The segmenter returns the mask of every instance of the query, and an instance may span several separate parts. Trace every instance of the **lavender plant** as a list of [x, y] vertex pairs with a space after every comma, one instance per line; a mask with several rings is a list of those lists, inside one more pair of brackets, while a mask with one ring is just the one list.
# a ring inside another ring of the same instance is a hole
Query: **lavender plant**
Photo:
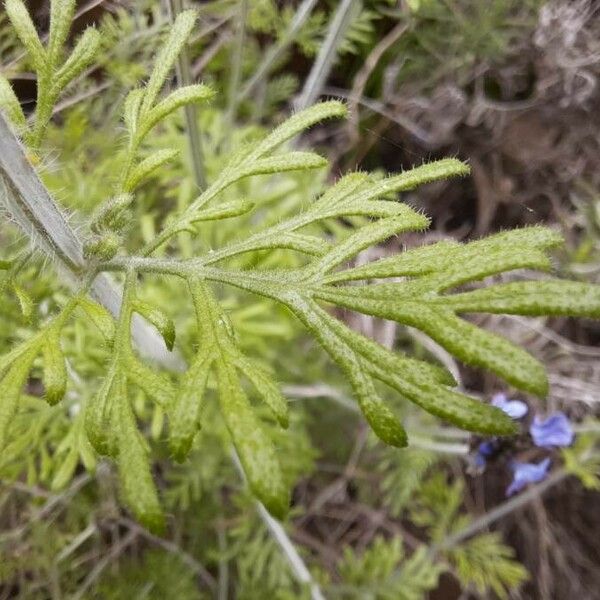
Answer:
[[[462, 318], [464, 314], [572, 315], [600, 319], [600, 287], [551, 277], [464, 288], [489, 277], [519, 269], [552, 271], [549, 252], [563, 243], [560, 235], [549, 228], [533, 227], [504, 232], [466, 244], [444, 241], [410, 250], [361, 266], [351, 266], [357, 254], [394, 236], [428, 229], [429, 219], [396, 197], [425, 183], [469, 175], [469, 165], [455, 159], [439, 160], [384, 179], [362, 172], [348, 173], [302, 210], [249, 232], [242, 231], [237, 239], [193, 257], [179, 256], [172, 248], [181, 235], [200, 236], [205, 223], [240, 218], [254, 211], [252, 202], [228, 195], [239, 181], [255, 176], [324, 169], [327, 160], [313, 152], [289, 150], [286, 143], [318, 122], [347, 115], [345, 106], [337, 101], [322, 102], [295, 114], [256, 144], [235, 149], [222, 172], [185, 209], [171, 211], [154, 236], [131, 253], [126, 242], [140, 188], [178, 154], [168, 147], [147, 153], [147, 137], [154, 127], [180, 107], [209, 100], [213, 94], [208, 86], [197, 84], [162, 93], [173, 67], [195, 23], [193, 10], [179, 14], [145, 85], [128, 93], [122, 110], [127, 142], [121, 153], [121, 176], [89, 222], [81, 264], [75, 267], [79, 288], [34, 334], [0, 357], [0, 447], [4, 447], [32, 368], [41, 363], [46, 400], [51, 406], [61, 401], [68, 387], [69, 369], [61, 344], [65, 328], [73, 319], [85, 317], [99, 329], [109, 349], [103, 384], [77, 417], [77, 427], [69, 442], [69, 458], [56, 485], [66, 484], [80, 459], [91, 469], [97, 455], [113, 458], [118, 468], [124, 500], [141, 522], [160, 531], [165, 520], [151, 472], [148, 445], [139, 430], [132, 399], [140, 391], [168, 417], [168, 446], [175, 461], [186, 460], [210, 402], [216, 400], [251, 490], [272, 514], [282, 519], [290, 506], [290, 492], [273, 443], [252, 397], [260, 398], [271, 418], [283, 428], [289, 425], [289, 405], [269, 371], [245, 351], [220, 298], [222, 287], [232, 287], [284, 307], [302, 324], [342, 371], [369, 426], [385, 444], [406, 447], [410, 441], [397, 415], [380, 394], [378, 384], [383, 383], [424, 410], [465, 430], [502, 437], [516, 432], [515, 422], [502, 409], [482, 403], [458, 390], [452, 375], [440, 366], [389, 350], [352, 330], [325, 307], [341, 307], [419, 329], [465, 363], [488, 370], [520, 389], [543, 397], [549, 389], [544, 367], [526, 351]], [[72, 0], [53, 0], [48, 44], [41, 43], [22, 0], [7, 0], [5, 8], [39, 78], [36, 114], [29, 124], [7, 80], [0, 78], [0, 106], [30, 151], [36, 151], [43, 141], [55, 104], [65, 87], [92, 62], [99, 42], [94, 30], [85, 31], [70, 57], [60, 65], [74, 7]], [[195, 339], [185, 351], [194, 356], [182, 375], [160, 371], [143, 359], [131, 334], [138, 315], [157, 329], [169, 350], [176, 348], [176, 326], [165, 309], [143, 299], [143, 287], [151, 277], [184, 282], [196, 322]], [[95, 280], [109, 272], [123, 277], [122, 303], [116, 316], [89, 296]], [[18, 283], [20, 261], [5, 261], [0, 268], [27, 315], [36, 309]], [[293, 268], [271, 268], [247, 259], [283, 250], [301, 256]], [[358, 227], [325, 235], [317, 224], [362, 217]], [[5, 202], [11, 192], [11, 173], [0, 171]], [[57, 246], [47, 231], [37, 231], [41, 248]]]

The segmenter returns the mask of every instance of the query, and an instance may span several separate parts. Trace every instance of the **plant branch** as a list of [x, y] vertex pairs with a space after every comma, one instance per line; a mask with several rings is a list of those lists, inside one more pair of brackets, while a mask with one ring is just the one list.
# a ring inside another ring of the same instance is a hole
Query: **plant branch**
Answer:
[[[31, 243], [56, 261], [60, 274], [68, 285], [74, 289], [80, 289], [83, 275], [89, 267], [83, 257], [82, 243], [39, 178], [27, 157], [25, 149], [12, 130], [4, 116], [0, 112], [0, 200], [13, 220], [29, 239]], [[147, 357], [175, 370], [181, 370], [182, 360], [175, 354], [168, 352], [161, 337], [143, 321], [135, 320], [133, 335], [136, 344]], [[99, 274], [91, 286], [91, 295], [114, 315], [118, 315], [121, 303], [121, 291], [106, 275]]]

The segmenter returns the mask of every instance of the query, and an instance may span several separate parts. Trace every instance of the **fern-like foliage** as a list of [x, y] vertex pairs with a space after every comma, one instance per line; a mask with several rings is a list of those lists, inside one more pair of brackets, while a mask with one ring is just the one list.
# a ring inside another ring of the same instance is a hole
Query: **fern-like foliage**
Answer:
[[[405, 232], [424, 231], [430, 223], [426, 217], [395, 198], [426, 183], [469, 174], [469, 166], [455, 159], [444, 159], [380, 180], [366, 173], [347, 174], [300, 212], [192, 258], [182, 259], [169, 253], [169, 243], [182, 233], [197, 236], [202, 222], [235, 218], [254, 210], [250, 201], [228, 199], [227, 193], [238, 181], [253, 176], [324, 168], [327, 160], [311, 152], [280, 150], [288, 140], [322, 120], [346, 116], [343, 103], [327, 101], [295, 114], [255, 145], [238, 149], [215, 180], [181, 212], [170, 214], [154, 238], [135, 254], [126, 254], [122, 237], [138, 187], [176, 154], [166, 147], [141, 159], [147, 135], [162, 119], [183, 105], [208, 99], [212, 92], [204, 85], [195, 85], [161, 96], [173, 65], [195, 22], [195, 14], [189, 10], [178, 16], [145, 86], [129, 93], [123, 106], [127, 136], [122, 175], [112, 194], [93, 216], [85, 251], [89, 263], [82, 288], [30, 338], [0, 358], [0, 448], [15, 416], [22, 389], [35, 362], [41, 359], [47, 401], [54, 405], [64, 396], [68, 381], [67, 364], [61, 348], [61, 332], [77, 311], [97, 325], [111, 350], [104, 381], [95, 397], [85, 405], [82, 431], [98, 454], [112, 457], [117, 463], [125, 501], [141, 521], [159, 530], [165, 521], [150, 469], [147, 443], [139, 431], [131, 400], [133, 388], [142, 392], [168, 416], [169, 446], [175, 460], [185, 460], [201, 423], [204, 405], [216, 394], [222, 416], [246, 474], [250, 488], [272, 513], [283, 518], [289, 506], [289, 492], [275, 447], [250, 399], [258, 396], [278, 424], [288, 426], [288, 404], [270, 374], [242, 350], [219, 297], [220, 286], [231, 286], [271, 300], [291, 311], [347, 377], [366, 420], [381, 440], [397, 448], [408, 445], [408, 436], [395, 413], [378, 392], [379, 381], [427, 411], [469, 431], [508, 436], [516, 430], [509, 416], [454, 389], [454, 379], [443, 368], [391, 351], [357, 333], [327, 311], [326, 306], [342, 307], [420, 329], [465, 363], [487, 369], [521, 389], [543, 396], [548, 389], [544, 367], [524, 350], [462, 318], [465, 313], [495, 313], [600, 317], [600, 287], [552, 278], [496, 284], [464, 291], [463, 286], [516, 269], [551, 270], [548, 251], [561, 244], [561, 237], [550, 229], [535, 227], [506, 232], [466, 244], [444, 242], [417, 248], [357, 268], [351, 261], [365, 249]], [[162, 334], [168, 348], [174, 347], [176, 334], [173, 320], [162, 308], [144, 302], [139, 291], [146, 275], [177, 278], [185, 282], [197, 320], [196, 352], [186, 373], [178, 381], [141, 361], [131, 340], [133, 317], [142, 316]], [[38, 144], [57, 96], [56, 81], [62, 84], [88, 64], [96, 37], [87, 32], [64, 65], [58, 68], [74, 3], [58, 0], [52, 2], [52, 24], [48, 46], [44, 49], [20, 0], [7, 0], [8, 13], [36, 68], [41, 90], [31, 144]], [[118, 320], [86, 296], [95, 275], [107, 271], [124, 274], [123, 302]], [[305, 257], [296, 269], [281, 270], [239, 265], [239, 256], [283, 250]], [[315, 224], [363, 217], [365, 225], [330, 236], [315, 235]], [[17, 126], [23, 123], [20, 107], [4, 86], [2, 105]], [[67, 450], [71, 462], [85, 451], [78, 437]]]

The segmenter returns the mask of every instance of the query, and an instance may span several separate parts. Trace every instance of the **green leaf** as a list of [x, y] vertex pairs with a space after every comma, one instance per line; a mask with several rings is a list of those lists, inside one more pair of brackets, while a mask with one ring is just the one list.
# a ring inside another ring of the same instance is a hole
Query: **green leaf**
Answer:
[[134, 89], [128, 93], [125, 99], [123, 111], [123, 118], [131, 140], [133, 141], [138, 125], [141, 104], [144, 97], [144, 89]]
[[368, 376], [360, 359], [329, 327], [321, 309], [316, 304], [297, 297], [289, 302], [290, 309], [312, 333], [323, 347], [342, 370], [351, 383], [354, 394], [365, 417], [376, 434], [381, 440], [388, 444], [399, 447], [407, 446], [407, 439], [406, 432], [397, 418], [383, 402], [376, 392], [372, 379]]
[[6, 12], [19, 38], [25, 47], [36, 70], [40, 73], [47, 71], [47, 55], [45, 50], [42, 45], [32, 20], [26, 7], [22, 0], [6, 0], [5, 5]]
[[79, 455], [76, 447], [71, 447], [66, 456], [62, 458], [59, 468], [55, 473], [51, 483], [51, 490], [56, 491], [63, 489], [72, 478], [79, 460]]
[[142, 117], [138, 134], [138, 139], [143, 138], [154, 126], [180, 107], [194, 103], [198, 103], [206, 101], [213, 97], [216, 93], [209, 87], [202, 84], [196, 84], [178, 88], [170, 94]]
[[600, 286], [591, 284], [560, 280], [549, 280], [545, 281], [522, 281], [495, 285], [469, 292], [442, 297], [437, 302], [458, 312], [478, 312], [535, 316], [548, 315], [600, 318]]
[[141, 315], [157, 329], [163, 338], [169, 351], [173, 350], [176, 336], [175, 325], [172, 319], [160, 309], [148, 303], [139, 300], [135, 300], [132, 305], [133, 311]]
[[152, 399], [163, 409], [168, 410], [175, 396], [175, 389], [168, 377], [159, 372], [148, 367], [134, 357], [133, 354], [129, 354], [126, 360], [126, 375], [127, 379], [138, 386], [148, 397]]
[[145, 116], [154, 104], [156, 99], [166, 80], [171, 69], [175, 63], [193, 28], [196, 20], [196, 10], [187, 10], [180, 13], [177, 17], [171, 29], [167, 40], [156, 57], [154, 63], [154, 67], [145, 90], [144, 98], [141, 107], [141, 114]]
[[21, 394], [22, 388], [26, 380], [38, 350], [39, 349], [35, 348], [28, 351], [12, 364], [0, 381], [0, 451], [6, 446], [7, 431], [17, 410], [18, 401]]
[[114, 422], [112, 414], [118, 404], [128, 401], [126, 395], [124, 375], [116, 372], [112, 368], [103, 382], [97, 395], [86, 403], [84, 424], [87, 437], [98, 454], [108, 456], [114, 456], [117, 451], [115, 433], [113, 426]]
[[216, 362], [221, 412], [238, 454], [251, 490], [274, 516], [282, 519], [288, 512], [290, 499], [288, 490], [284, 482], [282, 471], [273, 445], [255, 414], [241, 387], [233, 366], [220, 358]]
[[16, 126], [22, 128], [26, 126], [26, 119], [18, 99], [14, 92], [10, 83], [4, 76], [0, 74], [0, 111], [5, 112], [9, 120]]
[[127, 177], [124, 186], [125, 192], [132, 192], [141, 182], [152, 174], [165, 164], [175, 158], [178, 154], [178, 150], [168, 150], [167, 149], [157, 151], [153, 153], [134, 167]]
[[126, 395], [120, 397], [111, 425], [117, 430], [117, 441], [118, 453], [116, 458], [123, 497], [125, 502], [140, 522], [151, 530], [157, 533], [164, 531], [165, 523], [164, 516], [150, 469], [147, 445], [137, 429], [134, 415]]
[[52, 0], [50, 3], [50, 27], [48, 45], [48, 53], [51, 65], [57, 65], [61, 58], [62, 52], [70, 30], [75, 10], [75, 0]]
[[126, 226], [130, 219], [130, 213], [129, 209], [133, 201], [133, 196], [130, 194], [121, 194], [103, 203], [93, 214], [90, 223], [90, 227], [95, 233], [100, 234], [103, 230], [116, 231], [120, 231]]
[[405, 207], [405, 215], [381, 220], [364, 226], [337, 245], [318, 262], [312, 269], [319, 274], [325, 273], [351, 258], [366, 248], [383, 241], [394, 235], [402, 232], [423, 230], [429, 226], [429, 219], [413, 211], [409, 207]]
[[66, 392], [67, 382], [67, 371], [65, 358], [61, 350], [58, 332], [52, 331], [46, 335], [43, 342], [42, 349], [42, 354], [44, 366], [43, 375], [45, 390], [45, 398], [50, 405], [54, 405], [61, 401]]
[[200, 421], [208, 378], [214, 359], [214, 355], [199, 353], [183, 377], [180, 388], [176, 393], [169, 412], [170, 433], [169, 440], [169, 446], [175, 459], [181, 462], [186, 458], [191, 448], [195, 436], [200, 427]]
[[231, 174], [227, 178], [227, 186], [246, 177], [267, 174], [276, 174], [290, 171], [301, 170], [306, 170], [324, 167], [327, 165], [327, 160], [317, 154], [310, 152], [291, 152], [283, 154], [255, 160], [235, 168]]
[[421, 276], [445, 268], [460, 246], [458, 242], [450, 241], [444, 241], [412, 249], [357, 267], [329, 274], [324, 277], [323, 281], [329, 283], [368, 279], [387, 278], [407, 276]]
[[101, 305], [85, 297], [82, 296], [78, 298], [77, 303], [101, 333], [108, 343], [112, 343], [115, 335], [115, 324], [113, 316]]
[[230, 218], [240, 216], [249, 212], [254, 208], [254, 203], [247, 200], [236, 200], [228, 202], [224, 202], [216, 206], [205, 209], [192, 214], [189, 218], [189, 222], [192, 223]]
[[252, 162], [269, 153], [282, 144], [313, 125], [324, 120], [332, 118], [339, 118], [347, 116], [347, 109], [345, 105], [338, 101], [327, 101], [312, 106], [295, 114], [278, 127], [261, 142], [248, 154], [243, 156], [244, 161]]
[[30, 323], [33, 317], [34, 313], [34, 304], [31, 298], [27, 292], [17, 284], [12, 281], [11, 286], [18, 300], [21, 311], [23, 318], [26, 323]]
[[271, 378], [267, 372], [254, 362], [240, 354], [236, 354], [232, 358], [235, 365], [248, 379], [256, 389], [279, 423], [282, 427], [287, 428], [289, 424], [289, 411], [287, 401], [280, 391], [278, 386]]
[[100, 33], [91, 27], [85, 30], [83, 34], [79, 39], [71, 54], [63, 66], [59, 69], [54, 78], [53, 85], [56, 91], [60, 92], [88, 66], [92, 63], [100, 47], [101, 41]]

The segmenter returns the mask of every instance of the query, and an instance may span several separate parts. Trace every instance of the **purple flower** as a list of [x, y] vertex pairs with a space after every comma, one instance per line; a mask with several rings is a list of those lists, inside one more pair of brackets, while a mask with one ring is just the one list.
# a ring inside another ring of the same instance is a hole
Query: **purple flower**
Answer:
[[570, 422], [564, 413], [559, 411], [551, 415], [544, 420], [537, 415], [530, 427], [530, 433], [536, 446], [545, 448], [550, 447], [565, 447], [571, 445], [574, 437], [574, 433]]
[[506, 495], [510, 496], [520, 491], [531, 483], [538, 483], [546, 478], [551, 462], [550, 458], [546, 458], [541, 462], [537, 464], [531, 463], [520, 463], [515, 461], [510, 465], [513, 472], [513, 480], [506, 491]]
[[485, 467], [486, 463], [486, 459], [493, 455], [496, 449], [496, 444], [493, 440], [491, 441], [485, 441], [480, 444], [477, 449], [474, 460], [477, 467], [481, 468]]
[[492, 401], [492, 405], [500, 409], [513, 419], [520, 419], [526, 415], [528, 411], [528, 406], [523, 402], [519, 400], [508, 400], [505, 394], [501, 393], [493, 395]]

